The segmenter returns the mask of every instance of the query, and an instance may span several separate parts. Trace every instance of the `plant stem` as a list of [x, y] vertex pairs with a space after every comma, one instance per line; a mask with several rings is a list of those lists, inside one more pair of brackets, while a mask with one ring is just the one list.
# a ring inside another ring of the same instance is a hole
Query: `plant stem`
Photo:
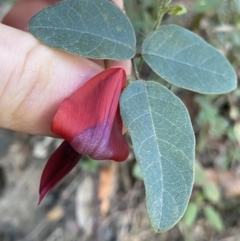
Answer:
[[108, 59], [104, 59], [104, 65], [105, 69], [108, 69], [110, 67], [109, 60]]
[[139, 77], [139, 73], [137, 69], [135, 64], [134, 59], [131, 59], [134, 73], [136, 80], [137, 80], [141, 79]]
[[[169, 3], [170, 5], [171, 0], [162, 0], [162, 3], [161, 3], [157, 17], [157, 19], [154, 26], [153, 31], [157, 29], [160, 25], [163, 17], [164, 15], [169, 9], [168, 8]], [[144, 61], [143, 58], [142, 56], [138, 65], [137, 72], [140, 72], [142, 66]], [[155, 5], [154, 7], [156, 7]]]
[[158, 0], [152, 0], [153, 11], [152, 14], [153, 19], [157, 19], [158, 13]]
[[160, 26], [162, 19], [164, 15], [168, 10], [168, 5], [170, 4], [171, 0], [163, 0], [158, 13], [157, 19], [154, 26], [153, 30], [155, 30]]
[[138, 73], [141, 69], [144, 61], [143, 58], [143, 57], [141, 57], [138, 65]]

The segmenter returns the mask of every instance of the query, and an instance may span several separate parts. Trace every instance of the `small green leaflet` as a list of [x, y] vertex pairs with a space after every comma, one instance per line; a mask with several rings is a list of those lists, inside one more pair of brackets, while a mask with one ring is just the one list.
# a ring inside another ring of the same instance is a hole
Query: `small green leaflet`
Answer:
[[175, 225], [183, 215], [186, 209], [191, 193], [194, 179], [195, 139], [187, 109], [180, 100], [170, 91], [158, 83], [151, 81], [146, 82], [139, 80], [129, 85], [122, 94], [120, 101], [121, 116], [125, 125], [129, 131], [133, 142], [133, 146], [136, 158], [140, 166], [145, 185], [147, 201], [147, 207], [152, 227], [158, 232], [165, 232]]
[[163, 26], [150, 34], [145, 40], [142, 47], [142, 54], [144, 59], [148, 64], [157, 74], [170, 83], [183, 88], [206, 94], [217, 94], [226, 93], [236, 88], [237, 82], [237, 77], [235, 72], [230, 64], [223, 55], [195, 34], [178, 26], [172, 25], [166, 25], [168, 26]]
[[216, 230], [220, 232], [221, 231], [225, 228], [224, 227], [223, 221], [218, 211], [213, 208], [214, 207], [207, 205], [204, 209], [204, 213], [206, 218], [211, 226]]
[[186, 211], [184, 215], [184, 220], [185, 224], [189, 227], [193, 225], [196, 220], [198, 212], [198, 207], [196, 203], [191, 202], [190, 204], [189, 202], [189, 204]]
[[132, 58], [135, 54], [136, 42], [134, 30], [127, 16], [113, 3], [107, 0], [66, 0], [43, 10], [36, 14], [29, 22], [29, 31], [37, 38], [49, 46], [88, 58], [122, 60]]
[[171, 15], [175, 15], [179, 16], [185, 14], [187, 11], [188, 10], [184, 7], [179, 5], [179, 6], [177, 5], [175, 6], [171, 6], [171, 9], [169, 6], [170, 11], [167, 13]]

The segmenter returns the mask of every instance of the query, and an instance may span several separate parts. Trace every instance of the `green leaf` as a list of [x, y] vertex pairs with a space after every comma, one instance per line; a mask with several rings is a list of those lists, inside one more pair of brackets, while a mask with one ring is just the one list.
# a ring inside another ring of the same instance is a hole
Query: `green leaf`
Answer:
[[187, 110], [181, 101], [170, 91], [162, 85], [152, 81], [145, 82], [140, 80], [135, 81], [126, 88], [122, 94], [120, 101], [121, 114], [125, 125], [129, 131], [133, 142], [133, 146], [136, 158], [140, 166], [143, 176], [146, 191], [147, 207], [152, 227], [158, 232], [165, 232], [175, 225], [183, 215], [186, 209], [192, 189], [194, 176], [194, 154], [195, 140], [193, 130]]
[[234, 125], [233, 129], [236, 139], [239, 143], [240, 145], [240, 122], [238, 122], [235, 124]]
[[212, 227], [218, 231], [222, 231], [224, 226], [223, 227], [223, 222], [221, 217], [218, 211], [217, 211], [212, 208], [214, 207], [208, 206], [204, 208], [204, 213], [206, 217], [207, 220]]
[[37, 38], [49, 46], [60, 49], [75, 54], [89, 58], [100, 59], [106, 59], [121, 60], [128, 59], [134, 56], [136, 43], [135, 34], [132, 26], [126, 15], [113, 3], [107, 0], [66, 0], [43, 10], [36, 14], [29, 22], [29, 31]]
[[210, 94], [215, 94], [226, 93], [236, 88], [237, 80], [236, 74], [232, 67], [222, 54], [199, 37], [191, 32], [178, 26], [172, 25], [163, 26], [150, 34], [143, 42], [142, 50], [143, 58], [156, 73], [167, 81], [180, 87], [201, 93]]
[[205, 197], [210, 201], [216, 203], [220, 200], [221, 195], [219, 189], [215, 184], [211, 183], [205, 183], [203, 187], [203, 192]]
[[185, 14], [187, 11], [187, 9], [185, 7], [181, 6], [171, 6], [169, 7], [170, 11], [169, 10], [168, 14], [173, 15], [177, 15], [177, 16]]
[[197, 161], [195, 164], [195, 178], [194, 183], [198, 185], [201, 185], [201, 187], [204, 183], [206, 179], [205, 174], [203, 169]]
[[221, 0], [196, 0], [193, 6], [193, 11], [200, 13], [204, 13], [211, 10], [217, 10], [221, 5], [223, 1]]
[[142, 180], [143, 178], [143, 176], [140, 168], [138, 163], [135, 163], [133, 167], [133, 169], [132, 173], [135, 178]]
[[194, 203], [190, 202], [188, 206], [186, 212], [184, 216], [184, 221], [186, 225], [190, 227], [191, 226], [193, 225], [197, 217], [198, 211], [198, 206]]

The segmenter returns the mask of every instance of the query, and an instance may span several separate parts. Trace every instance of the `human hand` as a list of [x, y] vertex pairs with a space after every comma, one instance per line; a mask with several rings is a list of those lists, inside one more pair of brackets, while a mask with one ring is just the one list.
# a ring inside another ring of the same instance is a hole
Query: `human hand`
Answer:
[[[27, 24], [31, 17], [37, 12], [48, 5], [53, 4], [57, 0], [19, 0], [18, 2], [3, 20], [4, 24], [0, 24], [0, 72], [1, 76], [0, 93], [0, 108], [1, 112], [0, 121], [0, 127], [33, 134], [54, 136], [50, 129], [53, 118], [62, 101], [96, 74], [103, 70], [100, 61], [95, 62], [60, 51], [48, 47], [42, 44], [29, 33], [22, 31], [27, 29]], [[111, 66], [121, 65], [129, 75], [131, 70], [131, 65], [129, 61], [119, 62], [110, 61]], [[123, 3], [122, 0], [113, 0], [122, 8]]]

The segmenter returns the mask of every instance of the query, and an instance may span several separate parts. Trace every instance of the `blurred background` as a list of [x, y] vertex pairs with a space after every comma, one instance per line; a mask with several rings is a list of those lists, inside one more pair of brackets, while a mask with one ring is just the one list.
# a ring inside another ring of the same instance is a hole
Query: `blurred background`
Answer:
[[[41, 205], [37, 207], [38, 197], [38, 190], [41, 173], [48, 158], [62, 141], [46, 137], [32, 136], [0, 129], [0, 241], [139, 241], [231, 241], [240, 241], [240, 86], [228, 95], [202, 95], [176, 88], [172, 89], [182, 100], [188, 108], [196, 136], [196, 171], [195, 184], [186, 214], [174, 228], [163, 234], [156, 234], [150, 227], [145, 205], [145, 193], [141, 173], [132, 152], [126, 162], [118, 163], [107, 161], [97, 162], [86, 157], [53, 191], [49, 193]], [[185, 6], [188, 11], [184, 16], [165, 16], [162, 24], [177, 24], [194, 32], [218, 49], [231, 62], [239, 77], [240, 73], [240, 0], [173, 0], [171, 4], [179, 4]], [[134, 25], [139, 46], [152, 28], [157, 14], [157, 0], [125, 0], [125, 10]], [[10, 9], [14, 1], [0, 0], [0, 20]], [[147, 66], [143, 64], [142, 77], [149, 80], [158, 78]]]

